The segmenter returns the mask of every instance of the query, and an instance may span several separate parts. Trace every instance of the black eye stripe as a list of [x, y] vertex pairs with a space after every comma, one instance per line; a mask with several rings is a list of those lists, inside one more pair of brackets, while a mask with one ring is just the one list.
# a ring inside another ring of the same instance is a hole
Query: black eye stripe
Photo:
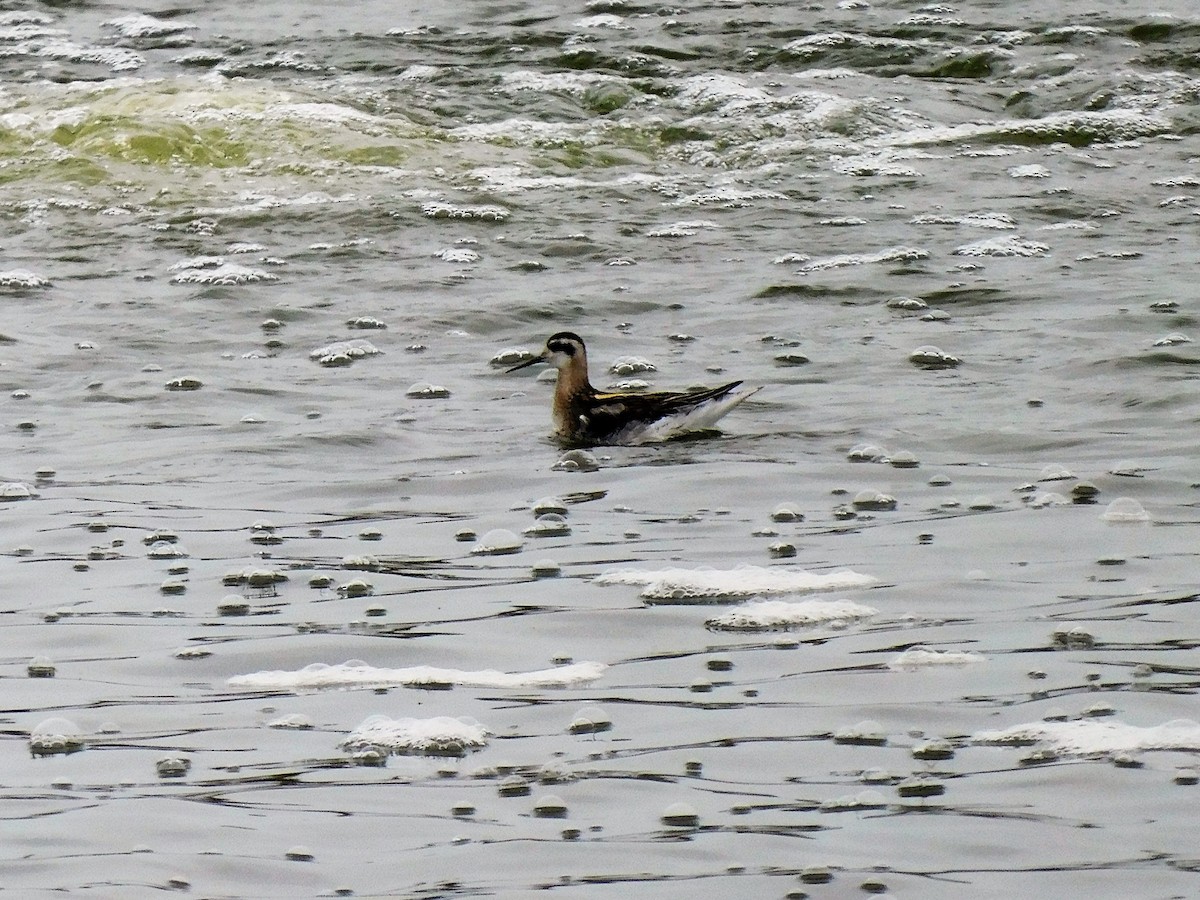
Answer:
[[547, 345], [551, 351], [562, 352], [566, 353], [568, 355], [574, 355], [575, 349], [574, 345], [565, 341], [550, 341]]

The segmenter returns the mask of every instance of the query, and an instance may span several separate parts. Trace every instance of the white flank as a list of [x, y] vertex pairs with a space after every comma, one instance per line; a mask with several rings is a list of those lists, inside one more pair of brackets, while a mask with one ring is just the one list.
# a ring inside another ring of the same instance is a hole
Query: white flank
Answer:
[[733, 393], [717, 399], [706, 401], [688, 410], [653, 421], [632, 423], [606, 440], [606, 443], [632, 445], [659, 442], [684, 434], [712, 429], [715, 423], [737, 406], [759, 391], [761, 386]]

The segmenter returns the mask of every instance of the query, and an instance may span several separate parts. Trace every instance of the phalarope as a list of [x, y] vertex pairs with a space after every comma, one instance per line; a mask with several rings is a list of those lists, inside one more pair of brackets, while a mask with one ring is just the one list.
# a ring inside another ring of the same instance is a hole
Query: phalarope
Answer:
[[760, 388], [733, 393], [742, 381], [735, 381], [714, 388], [683, 392], [656, 392], [646, 393], [600, 392], [589, 381], [586, 347], [582, 338], [571, 332], [559, 332], [549, 338], [542, 353], [507, 370], [511, 372], [539, 363], [547, 363], [559, 370], [553, 403], [553, 418], [556, 436], [565, 442], [577, 445], [633, 444], [664, 440], [684, 433], [707, 430], [732, 409], [757, 392]]

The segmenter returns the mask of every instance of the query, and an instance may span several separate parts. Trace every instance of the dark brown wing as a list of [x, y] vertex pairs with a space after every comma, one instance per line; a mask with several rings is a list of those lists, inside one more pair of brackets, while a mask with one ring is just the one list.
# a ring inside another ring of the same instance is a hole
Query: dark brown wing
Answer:
[[688, 392], [654, 392], [639, 394], [597, 392], [592, 399], [591, 407], [586, 416], [586, 430], [593, 440], [602, 440], [607, 436], [618, 433], [634, 422], [651, 423], [669, 415], [686, 411], [704, 402], [721, 398], [740, 385], [743, 381], [736, 381], [718, 387]]

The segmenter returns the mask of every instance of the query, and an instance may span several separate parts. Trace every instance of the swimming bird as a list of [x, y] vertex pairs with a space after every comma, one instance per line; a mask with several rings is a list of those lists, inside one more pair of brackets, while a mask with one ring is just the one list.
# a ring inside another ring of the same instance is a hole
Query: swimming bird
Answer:
[[757, 392], [759, 388], [733, 392], [743, 382], [735, 381], [713, 388], [692, 391], [636, 393], [599, 391], [590, 384], [585, 343], [579, 335], [565, 331], [550, 336], [542, 353], [507, 370], [511, 372], [539, 363], [547, 363], [559, 370], [553, 403], [553, 419], [556, 436], [565, 443], [576, 445], [637, 444], [663, 440], [685, 433], [708, 430], [729, 411]]

